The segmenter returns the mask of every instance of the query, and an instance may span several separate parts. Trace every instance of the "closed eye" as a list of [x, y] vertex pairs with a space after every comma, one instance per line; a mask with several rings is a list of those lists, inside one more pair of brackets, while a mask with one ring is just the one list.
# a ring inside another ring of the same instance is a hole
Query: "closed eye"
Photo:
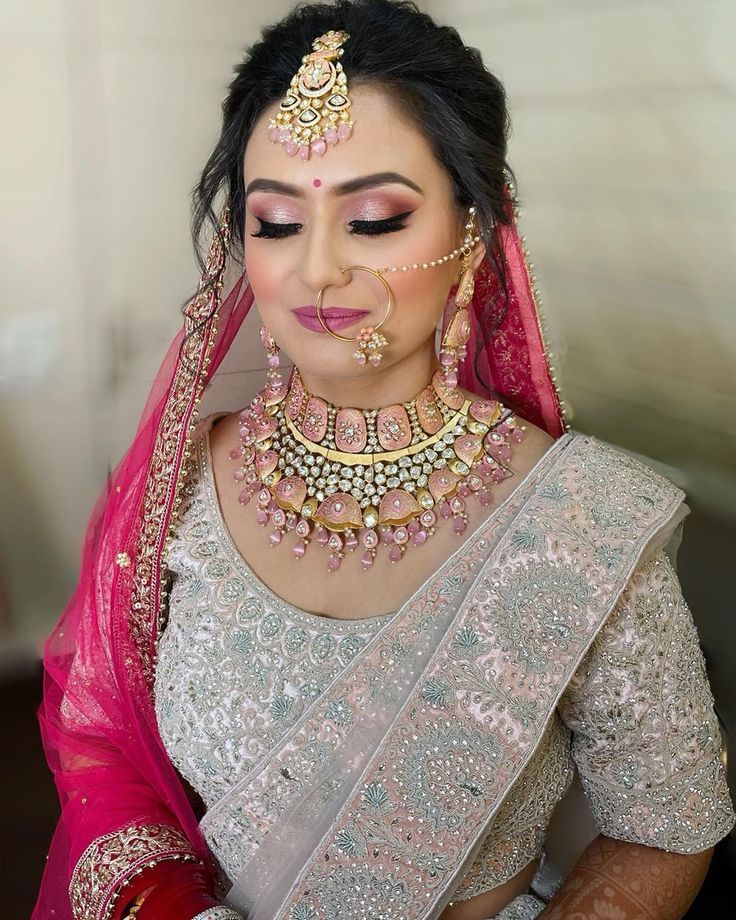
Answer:
[[[408, 211], [388, 218], [377, 220], [354, 220], [349, 222], [352, 234], [359, 235], [379, 235], [398, 231], [406, 228], [405, 220], [413, 211]], [[300, 231], [303, 225], [299, 223], [291, 223], [271, 222], [261, 218], [256, 218], [259, 222], [260, 226], [258, 231], [250, 234], [254, 237], [270, 239], [281, 239], [294, 235]]]
[[409, 211], [387, 218], [379, 220], [355, 220], [348, 222], [352, 228], [351, 232], [355, 234], [366, 235], [376, 235], [398, 231], [404, 229], [406, 225], [404, 221], [413, 211]]
[[301, 229], [302, 225], [298, 223], [280, 223], [270, 222], [260, 218], [255, 218], [259, 221], [260, 227], [257, 232], [251, 233], [251, 236], [270, 239], [280, 239], [295, 234]]

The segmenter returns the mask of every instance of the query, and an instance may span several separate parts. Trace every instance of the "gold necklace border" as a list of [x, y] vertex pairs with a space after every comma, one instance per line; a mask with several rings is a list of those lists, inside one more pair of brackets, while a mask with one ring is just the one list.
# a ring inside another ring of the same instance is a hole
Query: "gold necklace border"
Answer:
[[355, 466], [360, 465], [371, 466], [378, 462], [392, 462], [399, 459], [403, 456], [411, 456], [430, 447], [437, 442], [460, 421], [466, 418], [472, 401], [464, 400], [463, 406], [433, 435], [423, 441], [399, 450], [373, 453], [356, 454], [339, 451], [327, 448], [306, 438], [295, 426], [292, 420], [284, 413], [283, 418], [289, 431], [296, 440], [312, 452], [320, 455], [331, 462], [340, 462], [348, 466]]

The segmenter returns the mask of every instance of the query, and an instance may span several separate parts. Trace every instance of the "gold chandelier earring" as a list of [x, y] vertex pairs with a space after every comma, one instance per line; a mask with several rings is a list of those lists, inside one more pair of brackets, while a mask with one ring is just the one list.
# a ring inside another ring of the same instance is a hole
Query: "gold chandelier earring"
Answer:
[[449, 321], [443, 337], [439, 356], [445, 385], [450, 388], [455, 388], [458, 383], [458, 363], [466, 357], [467, 352], [466, 348], [471, 329], [468, 305], [472, 300], [474, 289], [474, 277], [475, 271], [470, 264], [470, 257], [478, 237], [475, 232], [475, 221], [476, 209], [473, 205], [469, 210], [469, 219], [465, 225], [466, 235], [461, 248], [461, 273], [455, 296], [456, 309]]

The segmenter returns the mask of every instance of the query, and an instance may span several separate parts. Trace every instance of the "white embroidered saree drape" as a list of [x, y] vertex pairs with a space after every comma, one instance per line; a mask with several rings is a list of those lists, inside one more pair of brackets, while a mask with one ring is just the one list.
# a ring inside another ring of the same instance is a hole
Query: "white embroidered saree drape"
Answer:
[[[676, 611], [680, 587], [659, 550], [685, 514], [680, 490], [647, 468], [598, 440], [572, 433], [559, 439], [519, 486], [343, 668], [281, 738], [211, 805], [200, 826], [233, 884], [225, 899], [252, 918], [434, 918], [472, 877], [470, 870], [497, 828], [496, 846], [501, 848], [505, 811], [527, 768], [559, 726], [559, 713], [574, 732], [573, 749], [598, 825], [609, 834], [682, 851], [707, 847], [730, 828], [733, 817], [718, 758], [718, 733], [695, 636], [681, 608], [671, 623], [697, 682], [688, 689], [701, 697], [701, 705], [680, 717], [681, 738], [709, 738], [694, 750], [684, 742], [675, 776], [654, 744], [636, 774], [622, 745], [606, 747], [601, 738], [609, 697], [601, 689], [594, 702], [579, 689], [581, 663], [594, 653], [601, 629], [618, 603], [621, 610], [608, 633], [622, 632], [618, 653], [625, 659], [632, 628], [649, 604], [652, 623], [657, 624], [657, 604]], [[646, 695], [645, 677], [631, 663], [621, 682], [621, 720], [629, 718], [624, 701]], [[642, 734], [633, 722], [623, 722], [630, 741], [641, 748]], [[606, 770], [622, 784], [615, 793], [606, 781]], [[642, 627], [637, 642], [651, 641]]]

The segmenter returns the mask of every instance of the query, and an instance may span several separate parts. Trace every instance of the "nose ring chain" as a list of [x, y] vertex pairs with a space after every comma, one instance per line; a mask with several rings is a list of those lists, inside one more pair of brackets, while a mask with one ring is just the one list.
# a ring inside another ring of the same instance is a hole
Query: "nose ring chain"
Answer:
[[[402, 272], [419, 269], [427, 269], [444, 264], [459, 256], [467, 258], [480, 239], [479, 235], [469, 232], [461, 245], [442, 257], [425, 262], [373, 269], [366, 266], [356, 265], [340, 269], [341, 273], [360, 271], [369, 273], [377, 278], [383, 286], [387, 296], [386, 305], [383, 318], [376, 324], [362, 327], [356, 337], [343, 336], [329, 329], [322, 312], [323, 297], [328, 285], [323, 286], [318, 292], [315, 306], [318, 320], [326, 332], [340, 341], [355, 342], [357, 346], [353, 356], [360, 365], [368, 363], [377, 367], [381, 362], [383, 355], [381, 350], [388, 345], [388, 341], [383, 333], [378, 331], [387, 320], [393, 305], [393, 293], [384, 275], [389, 273]], [[476, 213], [473, 207], [470, 211], [471, 223]]]

